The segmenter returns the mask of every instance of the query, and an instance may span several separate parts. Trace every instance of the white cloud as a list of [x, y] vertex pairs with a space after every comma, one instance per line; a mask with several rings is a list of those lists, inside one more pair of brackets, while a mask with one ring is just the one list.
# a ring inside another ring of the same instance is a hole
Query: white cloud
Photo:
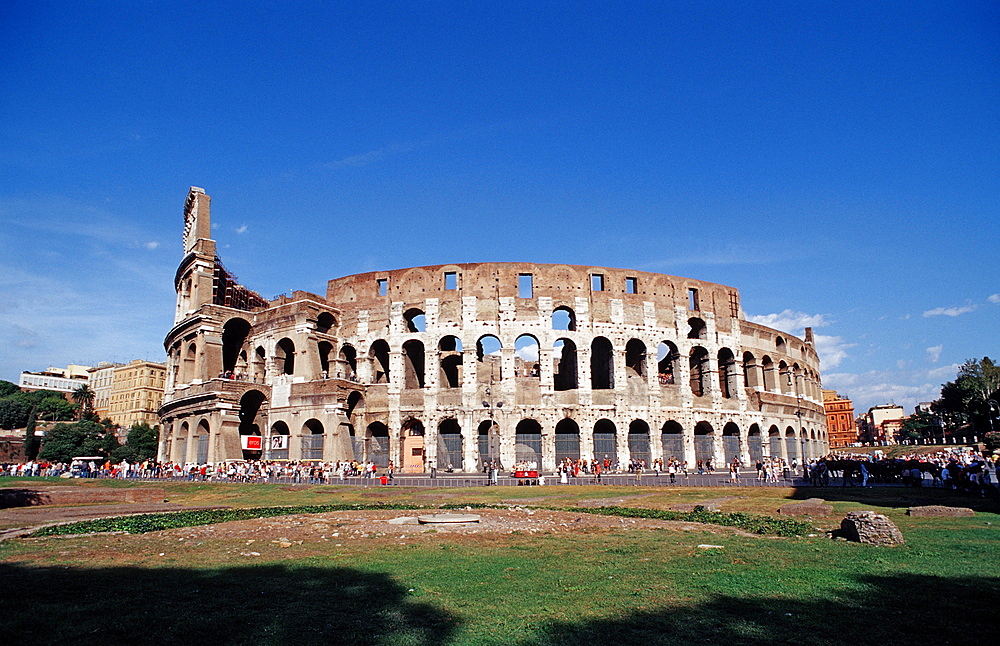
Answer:
[[822, 314], [808, 314], [787, 309], [779, 313], [751, 316], [747, 317], [750, 321], [792, 334], [799, 335], [808, 327], [818, 328], [827, 326], [829, 323]]
[[857, 346], [854, 344], [846, 343], [842, 337], [815, 334], [814, 337], [815, 348], [820, 358], [823, 368], [834, 368], [841, 364], [844, 359], [848, 356], [847, 349]]
[[823, 375], [823, 387], [835, 390], [853, 400], [856, 414], [862, 414], [875, 405], [895, 404], [903, 407], [906, 414], [911, 414], [917, 403], [935, 400], [940, 397], [940, 389], [943, 382], [953, 379], [959, 367], [957, 363], [926, 370], [877, 370], [860, 373], [828, 373]]
[[945, 316], [956, 317], [976, 310], [978, 306], [972, 304], [961, 307], [941, 307], [923, 312], [923, 317], [927, 318], [934, 316]]
[[938, 346], [927, 347], [926, 350], [928, 360], [934, 363], [938, 362], [940, 360], [940, 356], [943, 350], [943, 345], [936, 345]]
[[160, 246], [160, 243], [157, 241], [149, 241], [144, 244], [143, 247], [148, 250], [154, 250]]
[[234, 230], [238, 234], [244, 234], [248, 229], [248, 225], [244, 224]]
[[516, 349], [516, 355], [523, 360], [534, 362], [538, 360], [539, 354], [539, 346], [536, 344], [530, 344]]
[[1000, 304], [1000, 293], [996, 293], [998, 294], [993, 294], [988, 297], [988, 302], [996, 304]]

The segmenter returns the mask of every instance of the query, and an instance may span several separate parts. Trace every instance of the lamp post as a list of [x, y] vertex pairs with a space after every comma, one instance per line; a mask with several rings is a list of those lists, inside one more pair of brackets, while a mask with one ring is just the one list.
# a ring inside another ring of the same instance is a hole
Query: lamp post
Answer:
[[488, 459], [489, 465], [488, 470], [491, 480], [495, 477], [495, 473], [501, 468], [498, 443], [499, 437], [499, 431], [495, 419], [495, 411], [503, 408], [503, 402], [494, 400], [493, 388], [494, 382], [494, 373], [491, 365], [491, 372], [490, 385], [486, 388], [485, 393], [487, 399], [482, 401], [483, 406], [488, 412], [490, 421], [490, 425], [488, 433]]

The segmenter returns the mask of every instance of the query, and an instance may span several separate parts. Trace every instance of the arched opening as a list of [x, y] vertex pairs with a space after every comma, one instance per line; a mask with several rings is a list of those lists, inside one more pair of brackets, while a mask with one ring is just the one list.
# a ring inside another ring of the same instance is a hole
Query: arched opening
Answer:
[[254, 352], [253, 369], [253, 381], [256, 383], [263, 383], [266, 375], [266, 351], [262, 346], [258, 346]]
[[425, 472], [427, 467], [424, 440], [425, 430], [421, 420], [410, 418], [403, 422], [401, 430], [401, 439], [403, 466], [404, 472]]
[[197, 378], [197, 345], [194, 343], [189, 344], [184, 358], [183, 375], [183, 381], [188, 384]]
[[240, 407], [238, 415], [239, 419], [239, 435], [261, 435], [259, 419], [262, 420], [264, 416], [260, 415], [262, 406], [266, 399], [265, 395], [260, 390], [252, 389], [243, 394], [240, 400]]
[[601, 461], [609, 461], [612, 468], [617, 464], [617, 455], [616, 426], [611, 420], [605, 419], [601, 419], [595, 424], [593, 434], [594, 459]]
[[176, 436], [174, 444], [174, 448], [176, 452], [176, 456], [174, 456], [174, 462], [178, 464], [185, 465], [187, 462], [187, 445], [189, 429], [188, 423], [186, 421], [181, 424]]
[[766, 355], [762, 357], [761, 362], [763, 372], [764, 388], [766, 391], [773, 392], [777, 391], [777, 375], [776, 375], [773, 362], [769, 356]]
[[646, 346], [641, 340], [635, 339], [630, 339], [626, 345], [626, 350], [625, 363], [627, 379], [636, 379], [644, 381], [647, 375], [646, 362]]
[[425, 332], [426, 328], [426, 320], [424, 312], [417, 308], [411, 308], [404, 313], [404, 316], [406, 331], [411, 332]]
[[707, 387], [707, 379], [709, 355], [708, 351], [699, 345], [691, 349], [689, 360], [690, 374], [690, 387], [693, 394], [698, 397], [704, 396], [708, 394]]
[[289, 446], [290, 430], [285, 422], [280, 420], [271, 425], [268, 443], [268, 455], [270, 460], [287, 460], [289, 457]]
[[683, 427], [676, 421], [668, 421], [661, 427], [661, 441], [662, 453], [665, 463], [674, 460], [682, 461], [684, 457], [683, 444]]
[[421, 341], [415, 339], [411, 339], [403, 343], [402, 347], [404, 363], [404, 389], [419, 389], [424, 387], [425, 379], [425, 365], [424, 346]]
[[785, 347], [786, 343], [784, 338], [778, 335], [775, 340], [775, 347], [778, 352], [785, 352]]
[[196, 456], [196, 464], [203, 465], [208, 463], [208, 459], [210, 436], [210, 428], [207, 420], [201, 420], [198, 425], [195, 438]]
[[612, 344], [606, 337], [594, 337], [591, 346], [591, 388], [595, 390], [614, 389], [614, 352]]
[[500, 429], [494, 420], [484, 420], [478, 425], [477, 443], [479, 455], [479, 465], [481, 470], [485, 471], [486, 462], [495, 461], [499, 462], [499, 437]]
[[377, 384], [390, 383], [390, 351], [387, 341], [380, 339], [372, 343], [369, 352], [369, 358], [372, 364], [372, 375], [373, 383]]
[[554, 309], [552, 316], [552, 329], [563, 331], [576, 331], [576, 321], [575, 312], [570, 308], [565, 306], [561, 306]]
[[631, 422], [628, 431], [628, 443], [630, 459], [637, 467], [641, 466], [645, 469], [651, 465], [650, 444], [650, 431], [648, 423], [640, 419]]
[[535, 470], [540, 468], [542, 460], [541, 427], [537, 421], [532, 419], [522, 419], [515, 428], [515, 459], [519, 465], [529, 470]]
[[695, 462], [706, 466], [710, 462], [714, 464], [714, 440], [715, 432], [712, 426], [707, 422], [703, 421], [697, 423], [695, 427], [694, 434]]
[[337, 375], [352, 381], [357, 381], [357, 351], [352, 345], [346, 344], [342, 346], [339, 355], [339, 360], [342, 365], [341, 369], [346, 374]]
[[748, 449], [750, 460], [756, 462], [763, 459], [763, 442], [760, 427], [755, 423], [750, 426], [748, 430]]
[[515, 340], [516, 376], [533, 378], [537, 379], [540, 378], [539, 352], [539, 344], [537, 339], [533, 335], [525, 334], [520, 336]]
[[477, 383], [495, 383], [502, 380], [502, 345], [499, 339], [492, 335], [486, 335], [477, 340]]
[[320, 379], [328, 379], [330, 375], [330, 358], [333, 348], [332, 344], [326, 341], [320, 341], [317, 345], [317, 349], [320, 361], [320, 366], [321, 370]]
[[755, 356], [749, 352], [743, 353], [743, 362], [744, 382], [747, 388], [756, 389], [760, 388], [759, 368]]
[[462, 368], [463, 364], [462, 345], [460, 339], [455, 336], [445, 336], [440, 340], [438, 348], [439, 352], [439, 383], [442, 388], [460, 388], [462, 384]]
[[463, 444], [460, 425], [455, 418], [447, 418], [440, 423], [438, 429], [438, 451], [437, 460], [438, 468], [443, 469], [447, 472], [464, 471], [463, 460]]
[[364, 439], [364, 447], [360, 454], [356, 453], [357, 458], [366, 461], [373, 461], [378, 468], [387, 468], [390, 460], [390, 446], [389, 429], [383, 422], [374, 422], [369, 424], [366, 430], [366, 435]]
[[328, 312], [323, 312], [317, 317], [316, 328], [317, 332], [326, 334], [336, 325], [336, 321], [333, 315]]
[[778, 386], [782, 394], [792, 394], [792, 390], [793, 386], [791, 374], [789, 367], [784, 361], [781, 361], [778, 366], [779, 375]]
[[578, 424], [573, 420], [568, 418], [564, 418], [557, 423], [555, 429], [555, 459], [558, 464], [567, 460], [574, 461], [579, 461], [580, 457], [580, 430]]
[[724, 456], [725, 464], [731, 464], [733, 460], [740, 457], [740, 448], [739, 427], [733, 422], [727, 422], [723, 428], [722, 433]]
[[734, 397], [738, 385], [736, 371], [736, 361], [733, 352], [728, 348], [722, 348], [718, 354], [718, 367], [719, 385], [722, 397], [726, 399]]
[[689, 339], [707, 339], [707, 327], [705, 321], [698, 317], [693, 317], [688, 320], [689, 330], [687, 337]]
[[667, 341], [663, 341], [658, 344], [657, 352], [658, 362], [657, 366], [658, 374], [658, 380], [661, 386], [669, 386], [675, 384], [675, 362], [680, 356], [677, 347], [671, 342]]
[[782, 454], [781, 447], [781, 437], [780, 432], [777, 426], [772, 425], [769, 429], [768, 433], [769, 451], [770, 457], [775, 458], [780, 458]]
[[[222, 339], [223, 369], [224, 375], [228, 377], [236, 377], [237, 363], [251, 329], [251, 324], [243, 318], [234, 318], [227, 321], [223, 327]], [[246, 378], [243, 376], [237, 378]]]
[[560, 338], [553, 345], [553, 374], [554, 390], [558, 391], [573, 390], [578, 388], [578, 372], [577, 351], [575, 343], [571, 339]]
[[291, 339], [286, 337], [280, 340], [276, 345], [275, 358], [280, 363], [282, 374], [289, 375], [293, 375], [295, 367], [295, 346]]
[[322, 423], [316, 419], [309, 419], [304, 424], [302, 429], [301, 446], [301, 460], [322, 460], [323, 456], [324, 440], [324, 428]]
[[794, 428], [789, 426], [785, 430], [786, 455], [790, 466], [794, 460], [797, 466], [802, 460], [799, 451], [799, 442]]

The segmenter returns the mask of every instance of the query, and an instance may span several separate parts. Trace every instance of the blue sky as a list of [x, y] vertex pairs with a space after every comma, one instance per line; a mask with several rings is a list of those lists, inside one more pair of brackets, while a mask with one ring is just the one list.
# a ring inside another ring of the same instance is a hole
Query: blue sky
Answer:
[[717, 282], [739, 287], [747, 316], [795, 334], [810, 323], [819, 336], [825, 385], [855, 398], [856, 407], [930, 400], [966, 358], [999, 355], [1000, 300], [997, 253], [1000, 197], [1000, 9], [992, 2], [690, 2], [626, 3], [57, 2], [0, 0], [0, 379], [52, 365], [163, 357], [162, 340], [172, 321], [172, 275], [181, 256], [182, 205], [188, 186], [202, 186], [212, 196], [215, 234], [224, 263], [243, 283], [269, 297], [297, 288], [323, 293], [327, 279], [363, 271], [455, 262], [525, 261], [637, 268]]

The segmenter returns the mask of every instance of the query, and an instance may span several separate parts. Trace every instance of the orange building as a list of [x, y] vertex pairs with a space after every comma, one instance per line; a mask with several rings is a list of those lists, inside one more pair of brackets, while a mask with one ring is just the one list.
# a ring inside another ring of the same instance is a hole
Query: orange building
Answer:
[[848, 398], [843, 397], [834, 391], [825, 389], [822, 391], [827, 421], [829, 442], [830, 448], [847, 447], [858, 443], [858, 430], [854, 418], [853, 402]]

